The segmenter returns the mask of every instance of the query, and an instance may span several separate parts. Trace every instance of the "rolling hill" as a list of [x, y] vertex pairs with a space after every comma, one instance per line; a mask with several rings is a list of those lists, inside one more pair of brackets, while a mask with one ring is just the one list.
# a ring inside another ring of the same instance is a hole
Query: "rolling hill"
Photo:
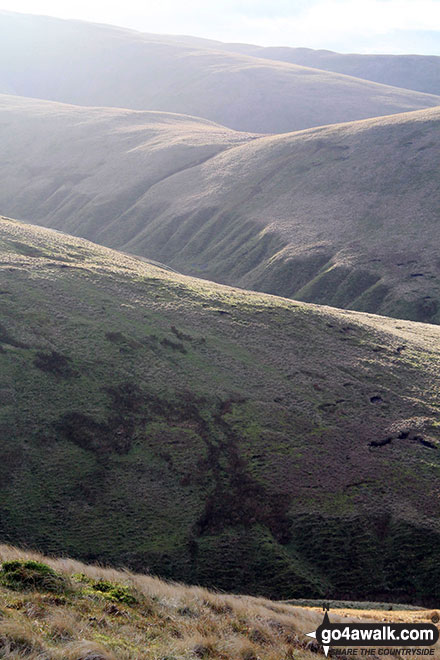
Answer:
[[125, 248], [156, 258], [186, 272], [223, 282], [307, 301], [422, 321], [440, 322], [440, 303], [438, 245], [440, 192], [437, 182], [437, 139], [440, 117], [439, 109], [419, 112], [259, 139], [222, 153], [199, 166], [161, 183], [139, 200], [129, 213], [133, 221], [141, 216], [147, 219], [145, 230], [126, 243]]
[[86, 560], [118, 564], [190, 583], [274, 597], [356, 597], [428, 603], [439, 598], [439, 516], [438, 481], [440, 465], [439, 388], [440, 327], [317, 306], [227, 287], [173, 273], [138, 259], [53, 231], [2, 218], [0, 222], [0, 500], [1, 504], [0, 535], [2, 540]]
[[114, 27], [6, 12], [0, 12], [0, 92], [90, 106], [114, 106], [134, 109], [172, 112], [200, 116], [239, 130], [266, 133], [286, 132], [314, 126], [414, 110], [440, 105], [440, 97], [378, 84], [334, 73], [242, 54], [207, 48], [202, 40], [191, 41], [156, 35], [150, 35]]
[[252, 56], [287, 62], [294, 64], [338, 73], [387, 85], [436, 95], [440, 94], [440, 56], [415, 55], [359, 54], [352, 53], [346, 54], [325, 50], [317, 50], [306, 48], [272, 47], [252, 47], [247, 45], [223, 44], [218, 43], [217, 48], [225, 47], [229, 50], [245, 53]]
[[[440, 95], [440, 57], [433, 55], [401, 54], [381, 54], [341, 53], [329, 50], [300, 47], [274, 46], [265, 47], [252, 44], [228, 42], [181, 35], [163, 35], [167, 40], [196, 48], [225, 51], [231, 53], [236, 53], [253, 57], [278, 61], [341, 74], [390, 86], [436, 95]], [[154, 38], [155, 34], [148, 37]]]
[[0, 166], [0, 207], [4, 214], [51, 227], [159, 261], [184, 272], [225, 283], [308, 301], [432, 323], [440, 322], [440, 264], [437, 253], [440, 199], [437, 177], [439, 108], [267, 137], [236, 132], [203, 120], [180, 115], [112, 109], [83, 108], [10, 96], [0, 96], [0, 142], [3, 151]]
[[125, 223], [121, 217], [138, 199], [159, 182], [202, 163], [223, 150], [254, 138], [255, 136], [231, 130], [206, 120], [177, 114], [104, 108], [85, 108], [11, 96], [0, 95], [0, 139], [2, 150], [2, 205], [4, 212], [34, 221], [53, 221], [58, 228], [75, 233], [97, 237], [97, 233], [104, 231], [106, 223], [121, 219], [119, 226], [124, 241], [145, 227], [145, 221], [137, 228]]

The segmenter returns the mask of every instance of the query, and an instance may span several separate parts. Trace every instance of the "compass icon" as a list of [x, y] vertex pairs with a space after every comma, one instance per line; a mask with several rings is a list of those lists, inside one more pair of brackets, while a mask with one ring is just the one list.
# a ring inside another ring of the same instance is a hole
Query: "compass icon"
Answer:
[[[331, 624], [328, 614], [330, 608], [328, 604], [323, 604], [323, 610], [325, 611], [324, 618], [322, 623], [316, 631], [305, 634], [305, 635], [314, 639], [317, 639], [318, 635], [318, 631], [319, 631], [324, 627], [330, 626]], [[323, 645], [324, 653], [327, 658], [330, 647], [329, 645]], [[319, 639], [318, 637], [318, 641], [320, 641]]]

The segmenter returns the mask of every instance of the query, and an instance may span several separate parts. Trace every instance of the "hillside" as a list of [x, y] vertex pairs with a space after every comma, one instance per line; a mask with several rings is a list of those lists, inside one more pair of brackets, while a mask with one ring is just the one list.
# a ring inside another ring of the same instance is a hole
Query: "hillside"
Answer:
[[[6, 213], [15, 210], [15, 215], [36, 220], [40, 217], [63, 218], [72, 232], [85, 233], [96, 231], [95, 223], [110, 222], [125, 212], [151, 187], [185, 169], [198, 165], [226, 148], [250, 140], [252, 135], [234, 131], [202, 119], [170, 113], [146, 112], [104, 108], [84, 108], [0, 94], [0, 138], [2, 149], [2, 204]], [[132, 226], [124, 228], [134, 235], [136, 229]]]
[[[253, 44], [226, 42], [189, 36], [163, 35], [167, 40], [193, 47], [237, 53], [253, 57], [278, 61], [341, 74], [390, 86], [437, 95], [440, 95], [440, 57], [432, 55], [400, 54], [379, 54], [341, 53], [323, 49], [315, 49], [300, 47], [275, 46], [265, 47]], [[148, 35], [151, 39], [159, 35]]]
[[[251, 139], [256, 136], [231, 130], [206, 120], [172, 113], [146, 112], [104, 108], [87, 108], [4, 95], [0, 95], [0, 140], [2, 151], [0, 192], [2, 209], [6, 213], [38, 222], [53, 222], [57, 228], [91, 237], [106, 241], [105, 237], [121, 232], [124, 242], [144, 229], [147, 218], [136, 226], [124, 222], [122, 216], [151, 188], [159, 182], [204, 162], [221, 151]], [[106, 225], [117, 221], [118, 226], [109, 231]]]
[[[88, 565], [69, 559], [48, 558], [33, 552], [25, 552], [3, 545], [0, 549], [0, 602], [2, 609], [2, 623], [0, 631], [0, 657], [15, 657], [14, 651], [27, 660], [48, 660], [154, 660], [160, 659], [191, 660], [197, 657], [225, 660], [310, 660], [317, 657], [315, 644], [303, 634], [316, 629], [323, 619], [321, 611], [258, 598], [214, 593], [202, 588], [166, 583], [154, 577]], [[398, 606], [375, 611], [371, 609], [358, 611], [332, 610], [332, 622], [367, 621], [425, 622], [430, 620], [431, 611], [403, 609]]]
[[440, 328], [301, 303], [188, 278], [88, 242], [3, 218], [0, 223], [1, 277], [0, 304], [0, 488], [2, 540], [94, 562], [102, 561], [191, 583], [277, 598], [314, 597], [391, 599], [429, 604], [439, 597], [439, 500], [437, 496], [440, 464], [439, 397]]
[[[403, 55], [339, 53], [327, 50], [315, 50], [307, 48], [267, 47], [266, 48], [243, 45], [225, 44], [228, 50], [241, 51], [249, 55], [261, 58], [266, 58], [338, 73], [387, 85], [438, 95], [440, 91], [440, 57], [423, 55]], [[221, 49], [222, 44], [216, 46]]]
[[[163, 35], [167, 40], [188, 46], [213, 50], [219, 50], [265, 59], [278, 61], [345, 75], [386, 85], [436, 95], [440, 95], [440, 57], [432, 55], [402, 54], [387, 54], [341, 53], [329, 50], [300, 47], [274, 46], [265, 47], [252, 44], [228, 42], [181, 35]], [[147, 35], [151, 38], [158, 37], [158, 35]]]
[[437, 138], [440, 120], [440, 109], [419, 112], [259, 139], [224, 152], [201, 165], [159, 184], [140, 199], [124, 218], [147, 218], [146, 229], [124, 244], [125, 249], [156, 258], [188, 273], [232, 284], [307, 301], [422, 321], [440, 323], [440, 302], [438, 246], [440, 190], [437, 184]]
[[414, 110], [440, 105], [440, 97], [378, 84], [334, 73], [202, 46], [204, 40], [187, 41], [94, 24], [28, 15], [0, 12], [0, 92], [88, 106], [114, 106], [134, 109], [172, 112], [200, 116], [239, 130], [266, 133], [286, 132], [314, 126]]
[[435, 109], [282, 135], [264, 137], [239, 133], [203, 120], [178, 115], [112, 109], [84, 108], [10, 96], [0, 96], [0, 142], [3, 156], [0, 162], [0, 207], [4, 214], [45, 225], [159, 261], [187, 273], [223, 282], [307, 301], [422, 321], [440, 323], [440, 304], [438, 243], [440, 194], [437, 182], [437, 138], [440, 121], [440, 109]]

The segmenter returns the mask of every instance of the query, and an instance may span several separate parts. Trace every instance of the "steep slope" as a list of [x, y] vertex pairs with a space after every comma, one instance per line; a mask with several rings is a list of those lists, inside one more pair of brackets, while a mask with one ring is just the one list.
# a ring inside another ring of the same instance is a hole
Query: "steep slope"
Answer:
[[5, 540], [89, 560], [112, 562], [189, 582], [278, 597], [373, 596], [428, 602], [439, 597], [439, 512], [438, 485], [440, 464], [439, 399], [439, 327], [308, 305], [222, 286], [168, 272], [134, 258], [52, 231], [1, 219], [0, 428], [0, 537]]
[[278, 133], [320, 125], [420, 109], [440, 105], [440, 97], [381, 85], [337, 74], [235, 53], [210, 49], [173, 39], [105, 26], [72, 21], [2, 12], [0, 16], [0, 92], [47, 99], [89, 106], [114, 106], [146, 110], [167, 111], [200, 116], [239, 130]]
[[440, 322], [440, 303], [438, 245], [440, 194], [437, 178], [439, 109], [431, 110], [277, 136], [261, 137], [238, 133], [204, 121], [171, 114], [83, 108], [5, 96], [0, 97], [0, 143], [3, 149], [0, 164], [0, 207], [5, 214], [73, 233], [110, 246], [150, 257], [182, 271], [223, 282], [313, 302], [435, 323]]

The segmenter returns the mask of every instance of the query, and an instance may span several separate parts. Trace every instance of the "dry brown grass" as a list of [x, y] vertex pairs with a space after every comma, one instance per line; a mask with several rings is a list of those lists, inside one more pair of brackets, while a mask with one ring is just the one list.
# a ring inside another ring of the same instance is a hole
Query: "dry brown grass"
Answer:
[[[215, 593], [206, 589], [167, 582], [154, 577], [85, 564], [71, 559], [45, 557], [40, 554], [2, 545], [0, 549], [0, 560], [31, 559], [44, 562], [68, 577], [80, 572], [92, 579], [105, 579], [132, 587], [139, 603], [132, 607], [107, 602], [95, 596], [81, 594], [76, 585], [73, 594], [63, 600], [50, 595], [32, 592], [22, 593], [1, 589], [0, 658], [26, 658], [30, 660], [156, 660], [193, 660], [200, 658], [219, 660], [309, 660], [317, 655], [304, 649], [309, 640], [303, 634], [316, 629], [322, 619], [322, 611], [317, 608], [303, 608], [259, 598]], [[332, 620], [426, 621], [432, 612], [339, 610], [332, 613]]]
[[138, 596], [140, 602], [133, 607], [110, 603], [88, 596], [79, 598], [78, 593], [61, 604], [52, 596], [30, 592], [23, 594], [2, 589], [0, 593], [3, 615], [1, 626], [3, 646], [0, 650], [0, 657], [15, 657], [10, 653], [19, 653], [28, 659], [46, 658], [76, 660], [146, 659], [173, 658], [177, 660], [203, 658], [245, 660], [313, 657], [304, 648], [308, 641], [303, 634], [317, 627], [321, 617], [319, 612], [272, 602], [265, 599], [216, 593], [200, 587], [192, 587], [166, 582], [155, 577], [84, 564], [67, 558], [56, 559], [4, 545], [0, 549], [0, 560], [29, 559], [43, 561], [66, 576], [82, 573], [93, 579], [103, 579], [131, 586]]

